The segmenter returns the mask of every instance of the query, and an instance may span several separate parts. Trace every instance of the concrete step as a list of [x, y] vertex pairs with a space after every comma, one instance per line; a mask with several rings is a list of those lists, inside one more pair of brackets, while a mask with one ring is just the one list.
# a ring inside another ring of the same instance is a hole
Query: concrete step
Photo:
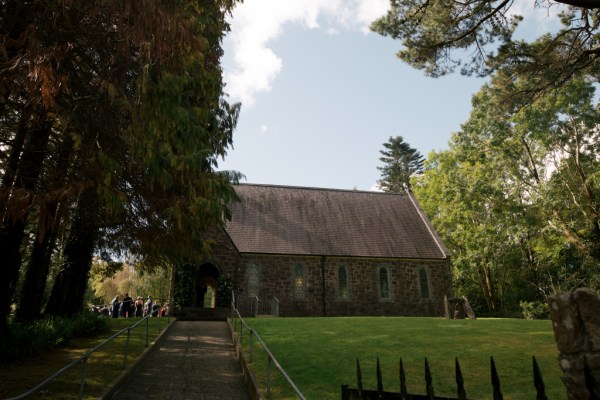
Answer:
[[190, 321], [226, 321], [230, 314], [230, 309], [222, 307], [214, 308], [205, 308], [185, 307], [180, 310], [175, 312], [174, 314], [179, 320]]

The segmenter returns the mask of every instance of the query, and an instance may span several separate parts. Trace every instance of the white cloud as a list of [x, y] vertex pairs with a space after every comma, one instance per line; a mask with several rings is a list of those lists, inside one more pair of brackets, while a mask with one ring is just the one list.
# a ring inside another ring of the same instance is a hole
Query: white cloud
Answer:
[[560, 22], [558, 14], [566, 9], [566, 6], [558, 3], [552, 3], [542, 6], [537, 6], [535, 3], [528, 0], [516, 0], [511, 6], [509, 14], [523, 16], [524, 20], [521, 22], [517, 31], [517, 38], [522, 38], [526, 40], [532, 40], [547, 32], [558, 29]]
[[[286, 24], [299, 24], [309, 29], [323, 29], [330, 34], [339, 33], [341, 29], [359, 30], [367, 34], [370, 23], [387, 11], [389, 0], [246, 0], [234, 10], [231, 22], [231, 31], [227, 38], [228, 50], [232, 52], [233, 66], [225, 66], [224, 78], [227, 85], [226, 91], [234, 101], [240, 101], [246, 106], [251, 106], [255, 101], [255, 97], [258, 93], [270, 91], [275, 79], [283, 67], [283, 60], [268, 47], [270, 42], [281, 35]], [[325, 29], [320, 26], [320, 21], [326, 24]]]
[[380, 192], [384, 192], [383, 191], [379, 185], [380, 184], [376, 183], [371, 186], [370, 191]]

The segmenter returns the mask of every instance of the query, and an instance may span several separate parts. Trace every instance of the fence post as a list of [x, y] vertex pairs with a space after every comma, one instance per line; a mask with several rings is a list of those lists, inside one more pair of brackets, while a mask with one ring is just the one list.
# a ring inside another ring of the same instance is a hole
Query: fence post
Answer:
[[86, 354], [82, 360], [83, 364], [82, 371], [82, 376], [80, 384], [79, 399], [83, 399], [84, 392], [84, 388], [86, 379], [87, 361], [89, 354]]
[[342, 384], [341, 387], [342, 396], [342, 400], [350, 400], [349, 393], [349, 389], [348, 385], [346, 385]]
[[253, 361], [253, 334], [254, 332], [251, 328], [249, 335], [249, 363], [252, 363]]
[[128, 349], [130, 338], [131, 328], [128, 328], [127, 331], [127, 336], [125, 345], [124, 358], [124, 369], [128, 368], [127, 367]]
[[457, 396], [458, 400], [466, 400], [466, 392], [464, 388], [464, 380], [462, 374], [462, 373], [459, 362], [457, 357], [455, 357], [455, 371], [456, 375], [457, 391]]
[[405, 371], [402, 358], [400, 358], [399, 367], [400, 390], [401, 398], [403, 400], [407, 400], [408, 396], [406, 385], [406, 378]]
[[239, 334], [240, 346], [243, 346], [243, 324], [241, 320], [240, 321], [240, 332]]
[[536, 400], [548, 400], [545, 391], [545, 387], [541, 373], [541, 372], [537, 363], [535, 356], [532, 357], [532, 362], [534, 381], [534, 385], [536, 389]]
[[433, 399], [435, 395], [434, 393], [434, 389], [432, 381], [432, 378], [429, 365], [428, 360], [426, 357], [424, 362], [425, 368], [425, 372], [426, 390], [426, 394], [428, 398]]
[[377, 372], [377, 390], [379, 398], [383, 398], [383, 388], [382, 375], [379, 358], [377, 356], [376, 374]]
[[502, 395], [500, 382], [493, 357], [491, 357], [491, 378], [493, 389], [493, 399], [496, 400], [503, 400], [503, 395]]
[[362, 374], [361, 371], [359, 360], [357, 357], [357, 386], [358, 388], [359, 398], [362, 398], [363, 394]]

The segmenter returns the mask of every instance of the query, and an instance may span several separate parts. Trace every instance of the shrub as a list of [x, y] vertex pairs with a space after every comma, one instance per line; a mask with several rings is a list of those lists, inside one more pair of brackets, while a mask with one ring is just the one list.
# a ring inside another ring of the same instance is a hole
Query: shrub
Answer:
[[110, 329], [110, 327], [108, 319], [93, 313], [87, 310], [83, 310], [85, 311], [73, 318], [73, 337], [91, 336], [100, 333], [108, 332]]
[[522, 317], [525, 319], [549, 319], [549, 309], [548, 305], [544, 302], [539, 301], [535, 301], [531, 302], [521, 301], [520, 305]]
[[93, 314], [86, 310], [84, 313], [78, 315], [73, 318], [55, 317], [50, 317], [26, 323], [17, 322], [13, 322], [9, 324], [10, 335], [7, 341], [0, 343], [0, 360], [15, 360], [35, 357], [43, 352], [65, 344], [73, 337], [83, 336], [87, 336], [108, 331], [110, 328], [108, 320]]

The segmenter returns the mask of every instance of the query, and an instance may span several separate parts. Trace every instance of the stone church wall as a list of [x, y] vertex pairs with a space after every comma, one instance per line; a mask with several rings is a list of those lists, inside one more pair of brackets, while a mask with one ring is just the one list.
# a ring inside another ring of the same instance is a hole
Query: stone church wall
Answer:
[[[233, 280], [235, 296], [242, 302], [248, 302], [252, 294], [249, 288], [249, 268], [254, 269], [258, 279], [254, 287], [261, 303], [267, 304], [275, 296], [279, 301], [279, 316], [355, 316], [359, 315], [378, 316], [444, 316], [443, 295], [452, 296], [450, 268], [447, 261], [382, 259], [344, 257], [254, 254], [239, 254], [225, 233], [213, 236], [216, 243], [211, 262]], [[388, 277], [387, 297], [382, 296], [380, 272], [383, 268]], [[420, 269], [426, 277], [426, 298], [424, 298], [422, 282], [419, 278]], [[340, 285], [340, 279], [341, 269], [345, 271], [345, 285]], [[303, 271], [298, 281], [298, 271]]]
[[[260, 276], [258, 294], [261, 302], [267, 302], [275, 296], [280, 302], [279, 311], [281, 316], [355, 316], [359, 315], [380, 316], [443, 316], [443, 297], [451, 294], [450, 271], [446, 262], [387, 260], [352, 258], [270, 255], [242, 255], [242, 271], [250, 265], [258, 267]], [[306, 284], [304, 290], [304, 296], [295, 297], [294, 277], [296, 265], [301, 265], [305, 271]], [[418, 268], [425, 268], [428, 275], [429, 290], [429, 298], [423, 299], [418, 276]], [[387, 299], [381, 296], [379, 272], [384, 267], [389, 275], [389, 293]], [[340, 294], [339, 277], [339, 267], [346, 268], [347, 282], [345, 294]], [[249, 297], [246, 275], [238, 284], [238, 296]]]

